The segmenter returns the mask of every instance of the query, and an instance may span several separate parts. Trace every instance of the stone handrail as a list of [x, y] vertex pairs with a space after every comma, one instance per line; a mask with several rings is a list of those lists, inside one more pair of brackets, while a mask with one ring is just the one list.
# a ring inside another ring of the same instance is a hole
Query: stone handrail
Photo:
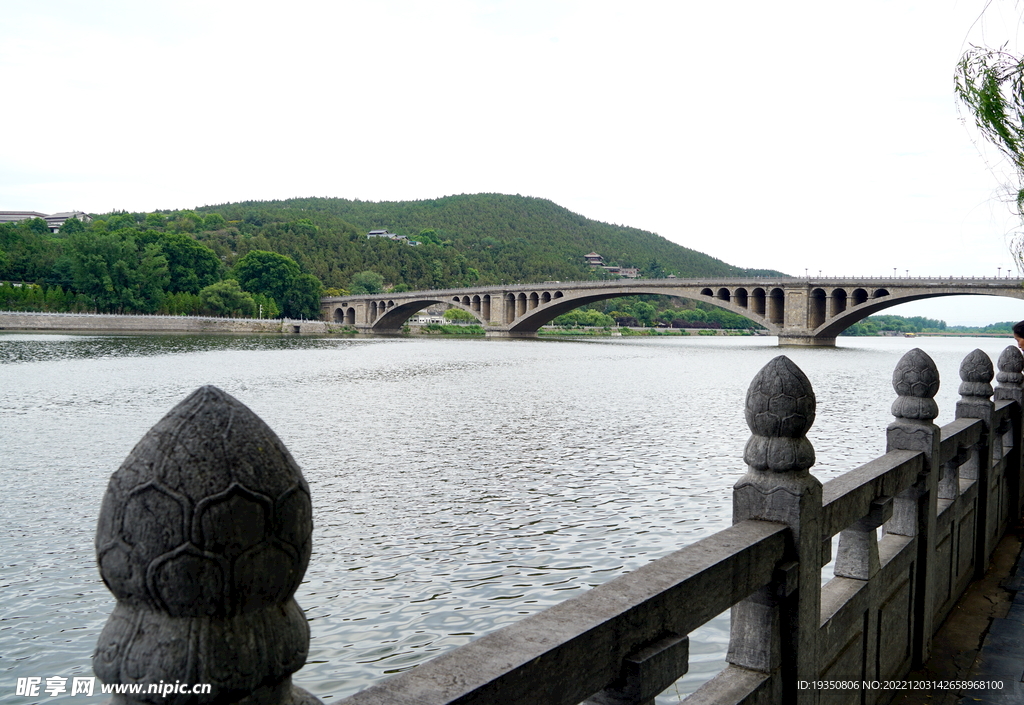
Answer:
[[341, 701], [353, 705], [384, 703], [501, 703], [505, 705], [575, 705], [596, 694], [593, 703], [647, 702], [674, 682], [687, 668], [688, 640], [685, 635], [734, 604], [754, 590], [770, 582], [776, 566], [785, 553], [786, 528], [778, 523], [744, 521], [571, 599], [486, 636]]
[[659, 283], [666, 285], [688, 284], [693, 285], [734, 285], [741, 282], [753, 285], [771, 283], [862, 282], [890, 283], [894, 285], [901, 285], [911, 281], [933, 282], [944, 281], [984, 282], [1021, 284], [1023, 280], [1018, 276], [966, 276], [962, 275], [908, 276], [875, 275], [859, 276], [769, 276], [742, 275], [733, 277], [707, 277], [647, 279], [573, 280], [517, 283], [513, 282], [466, 287], [404, 291], [386, 291], [374, 294], [353, 294], [320, 297], [322, 301], [358, 298], [372, 298], [379, 299], [396, 298], [428, 293], [438, 297], [466, 293], [467, 289], [477, 292], [529, 291], [552, 290], [562, 287], [581, 288], [604, 288], [610, 286], [617, 286], [622, 288], [655, 286]]
[[[338, 701], [338, 705], [469, 704], [646, 705], [688, 670], [688, 634], [727, 609], [733, 611], [727, 668], [685, 700], [691, 704], [827, 702], [819, 691], [798, 684], [818, 680], [882, 681], [901, 677], [928, 658], [934, 633], [970, 581], [983, 574], [996, 541], [1021, 511], [1021, 401], [1024, 396], [1024, 356], [1011, 346], [1000, 357], [996, 389], [991, 360], [979, 350], [964, 358], [956, 420], [940, 429], [934, 423], [939, 376], [932, 359], [918, 349], [905, 354], [892, 376], [896, 397], [884, 455], [823, 484], [810, 474], [815, 452], [806, 436], [817, 407], [810, 381], [788, 358], [780, 355], [758, 372], [746, 397], [746, 419], [752, 433], [743, 455], [749, 471], [734, 485], [733, 526], [570, 599]], [[211, 682], [211, 694], [180, 698], [184, 702], [314, 705], [317, 699], [290, 683], [305, 660], [310, 634], [293, 595], [310, 557], [311, 511], [308, 488], [295, 462], [271, 430], [240, 402], [206, 386], [178, 405], [143, 438], [111, 480], [98, 523], [97, 553], [103, 580], [119, 600], [93, 656], [95, 672], [107, 683]], [[892, 691], [856, 690], [858, 703], [887, 703]], [[118, 702], [178, 703], [174, 696], [122, 695]], [[833, 579], [820, 581], [838, 535]]]

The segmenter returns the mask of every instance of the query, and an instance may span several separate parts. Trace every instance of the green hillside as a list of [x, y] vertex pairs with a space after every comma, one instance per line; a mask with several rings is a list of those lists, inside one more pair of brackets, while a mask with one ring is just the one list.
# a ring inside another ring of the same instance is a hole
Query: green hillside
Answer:
[[[245, 236], [235, 249], [237, 255], [250, 248], [244, 238], [260, 237], [261, 247], [290, 255], [329, 286], [346, 288], [353, 274], [370, 268], [383, 275], [387, 282], [418, 288], [511, 282], [588, 279], [606, 275], [584, 264], [583, 255], [596, 250], [608, 264], [639, 268], [644, 276], [665, 276], [671, 274], [682, 277], [779, 274], [773, 271], [743, 269], [669, 241], [651, 232], [591, 220], [544, 199], [498, 194], [475, 194], [418, 201], [374, 202], [342, 199], [314, 198], [246, 202], [197, 208], [203, 214], [218, 213]], [[425, 242], [420, 248], [381, 239], [366, 241], [365, 232], [379, 228]], [[296, 235], [293, 225], [302, 220], [318, 228], [316, 234]], [[359, 242], [343, 236], [356, 232]]]
[[[0, 224], [0, 282], [15, 282], [0, 289], [0, 307], [23, 310], [129, 312], [219, 315], [317, 317], [320, 295], [359, 291], [443, 289], [476, 285], [615, 278], [603, 268], [589, 266], [584, 256], [596, 250], [608, 265], [636, 268], [643, 277], [722, 277], [779, 273], [745, 270], [676, 244], [650, 232], [590, 220], [546, 200], [494, 194], [478, 194], [408, 202], [379, 203], [319, 198], [206, 206], [195, 211], [117, 212], [93, 216], [87, 223], [72, 218], [53, 234], [42, 218]], [[369, 230], [385, 229], [408, 238], [366, 237]], [[631, 312], [625, 303], [612, 301], [618, 313], [644, 318], [644, 311]]]

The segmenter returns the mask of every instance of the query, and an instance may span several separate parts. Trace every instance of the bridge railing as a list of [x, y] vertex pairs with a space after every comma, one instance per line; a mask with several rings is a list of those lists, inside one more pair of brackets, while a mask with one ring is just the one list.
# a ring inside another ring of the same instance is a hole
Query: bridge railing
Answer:
[[378, 294], [364, 294], [322, 297], [322, 303], [354, 299], [391, 299], [415, 297], [427, 293], [439, 297], [473, 292], [490, 293], [510, 291], [539, 291], [566, 288], [649, 287], [653, 285], [699, 286], [736, 285], [769, 285], [830, 283], [835, 284], [843, 283], [854, 286], [859, 282], [871, 282], [877, 284], [905, 285], [909, 282], [960, 282], [997, 283], [1003, 285], [1020, 285], [1024, 280], [1019, 276], [959, 276], [955, 275], [913, 276], [872, 275], [860, 276], [824, 275], [820, 276], [790, 277], [786, 276], [776, 277], [758, 276], [645, 279], [581, 280], [552, 281], [531, 283], [506, 283], [459, 288], [431, 289], [403, 292], [386, 292]]
[[[817, 405], [811, 384], [796, 365], [782, 355], [766, 365], [750, 384], [745, 412], [752, 434], [743, 454], [748, 469], [734, 487], [734, 526], [340, 701], [337, 705], [410, 704], [638, 705], [650, 702], [688, 670], [688, 633], [728, 609], [732, 614], [727, 668], [687, 698], [686, 703], [818, 703], [820, 692], [799, 684], [818, 680], [879, 681], [900, 677], [928, 657], [934, 633], [970, 580], [983, 573], [996, 540], [1021, 511], [1021, 415], [1024, 357], [1012, 346], [999, 357], [999, 386], [992, 390], [993, 363], [979, 350], [964, 359], [955, 422], [936, 427], [938, 372], [928, 355], [915, 349], [902, 358], [894, 374], [895, 399], [885, 454], [822, 485], [810, 472], [815, 455], [807, 436]], [[203, 388], [184, 401], [146, 435], [111, 480], [100, 517], [96, 546], [102, 576], [119, 601], [98, 643], [93, 669], [109, 683], [205, 682], [213, 692], [190, 702], [317, 703], [316, 698], [291, 685], [291, 675], [304, 664], [309, 631], [293, 596], [309, 560], [311, 528], [308, 488], [291, 456], [269, 428], [238, 401], [213, 388]], [[885, 703], [892, 692], [853, 690], [829, 693], [830, 702]], [[822, 569], [835, 553], [833, 577], [822, 585]], [[142, 694], [127, 702], [178, 702]]]

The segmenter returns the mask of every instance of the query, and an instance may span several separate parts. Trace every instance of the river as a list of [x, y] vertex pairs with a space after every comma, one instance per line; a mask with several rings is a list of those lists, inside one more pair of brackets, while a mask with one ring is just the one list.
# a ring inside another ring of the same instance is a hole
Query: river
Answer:
[[[302, 467], [311, 488], [315, 523], [313, 556], [296, 598], [310, 620], [312, 638], [308, 663], [294, 680], [327, 702], [637, 567], [729, 525], [732, 485], [744, 471], [742, 451], [749, 434], [743, 418], [743, 401], [749, 381], [768, 360], [784, 351], [806, 372], [816, 391], [819, 415], [809, 436], [818, 454], [814, 473], [824, 481], [882, 453], [892, 399], [891, 372], [902, 353], [919, 346], [934, 357], [942, 376], [939, 424], [952, 420], [961, 358], [979, 346], [995, 360], [1009, 341], [987, 338], [841, 338], [837, 349], [778, 349], [772, 337], [599, 338], [582, 340], [378, 339], [164, 335], [101, 336], [0, 333], [0, 625], [0, 704], [34, 702], [14, 694], [17, 677], [91, 676], [90, 655], [113, 602], [97, 574], [93, 545], [96, 519], [107, 480], [142, 435], [174, 405], [203, 383], [217, 385], [252, 408], [277, 432]], [[724, 615], [691, 635], [690, 673], [657, 701], [671, 704], [722, 669], [729, 622]], [[73, 703], [101, 703], [97, 696], [74, 696]]]

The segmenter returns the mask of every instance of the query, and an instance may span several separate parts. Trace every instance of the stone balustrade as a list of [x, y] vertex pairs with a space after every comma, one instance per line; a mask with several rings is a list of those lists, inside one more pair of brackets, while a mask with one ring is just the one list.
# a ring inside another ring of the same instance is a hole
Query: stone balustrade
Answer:
[[[995, 543], [1021, 511], [1021, 407], [1024, 394], [1024, 356], [1011, 346], [1000, 357], [994, 390], [992, 362], [979, 350], [964, 359], [955, 421], [941, 428], [934, 424], [939, 375], [928, 354], [916, 349], [906, 354], [893, 372], [894, 400], [886, 454], [823, 484], [813, 476], [814, 450], [806, 435], [814, 420], [816, 402], [811, 383], [791, 360], [780, 355], [763, 368], [749, 386], [745, 414], [752, 434], [744, 452], [747, 471], [734, 486], [734, 526], [340, 701], [337, 705], [577, 705], [638, 705], [650, 703], [688, 669], [688, 634], [727, 609], [733, 611], [726, 669], [686, 699], [691, 705], [750, 703], [886, 703], [894, 693], [882, 689], [821, 691], [798, 687], [801, 681], [830, 680], [882, 681], [903, 676], [927, 659], [935, 632], [968, 584], [984, 572]], [[305, 660], [310, 633], [293, 595], [309, 560], [312, 523], [309, 491], [295, 462], [271, 430], [241, 403], [213, 387], [204, 387], [179, 404], [143, 438], [111, 480], [98, 522], [97, 553], [103, 579], [118, 600], [94, 654], [94, 669], [102, 681], [118, 683], [209, 682], [213, 691], [203, 696], [118, 695], [125, 703], [234, 703], [311, 705], [320, 701], [290, 682]], [[834, 577], [822, 584], [822, 568], [831, 561], [836, 537]]]

